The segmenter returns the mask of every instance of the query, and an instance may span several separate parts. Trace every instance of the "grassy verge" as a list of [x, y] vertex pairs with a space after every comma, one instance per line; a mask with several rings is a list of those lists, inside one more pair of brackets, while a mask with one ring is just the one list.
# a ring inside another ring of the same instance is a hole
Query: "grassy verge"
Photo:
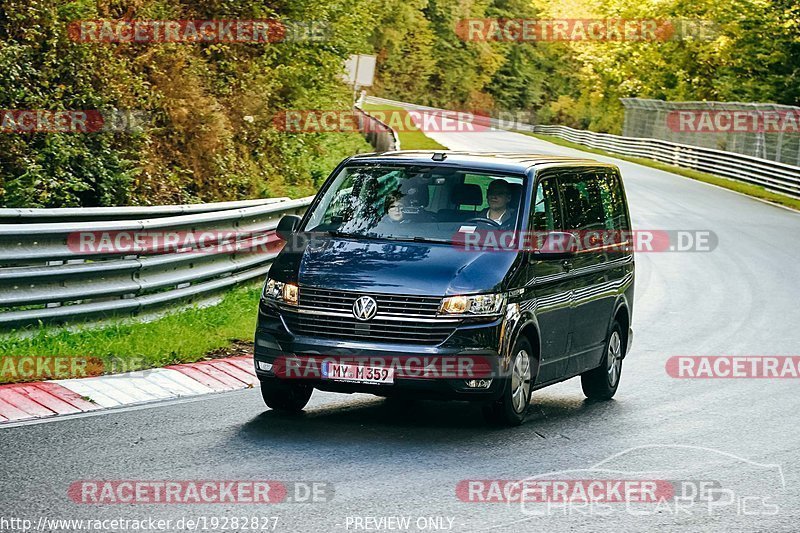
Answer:
[[[261, 285], [240, 287], [227, 293], [221, 302], [212, 306], [191, 308], [169, 314], [150, 322], [138, 323], [120, 323], [76, 331], [70, 331], [42, 328], [34, 336], [28, 337], [13, 334], [0, 337], [0, 357], [19, 356], [50, 357], [73, 357], [87, 360], [86, 375], [137, 370], [200, 360], [213, 351], [225, 350], [236, 341], [251, 341], [254, 335], [258, 301], [261, 289]], [[4, 365], [0, 377], [0, 383], [39, 379], [22, 376]]]
[[[422, 131], [417, 128], [412, 126], [408, 131], [403, 130], [397, 132], [400, 142], [401, 149], [406, 150], [447, 150], [447, 147], [426, 136]], [[402, 119], [402, 125], [412, 124], [411, 118], [407, 116], [407, 110], [401, 107], [382, 104], [364, 104], [363, 109], [369, 112], [391, 111], [393, 118]]]
[[564, 140], [554, 136], [524, 132], [519, 132], [533, 137], [562, 146], [600, 155], [616, 158], [672, 173], [681, 175], [688, 178], [708, 183], [794, 209], [800, 210], [800, 199], [796, 199], [770, 191], [762, 187], [694, 170], [667, 164], [643, 158], [625, 156], [599, 149], [587, 147], [583, 145]]

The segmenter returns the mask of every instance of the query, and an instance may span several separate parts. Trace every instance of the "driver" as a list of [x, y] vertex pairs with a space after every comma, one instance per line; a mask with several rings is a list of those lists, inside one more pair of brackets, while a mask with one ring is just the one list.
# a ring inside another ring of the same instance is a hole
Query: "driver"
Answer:
[[486, 210], [481, 212], [481, 216], [489, 219], [501, 225], [516, 219], [516, 212], [514, 208], [509, 205], [511, 198], [511, 188], [508, 182], [502, 179], [495, 179], [489, 185], [487, 191], [487, 199], [489, 206]]

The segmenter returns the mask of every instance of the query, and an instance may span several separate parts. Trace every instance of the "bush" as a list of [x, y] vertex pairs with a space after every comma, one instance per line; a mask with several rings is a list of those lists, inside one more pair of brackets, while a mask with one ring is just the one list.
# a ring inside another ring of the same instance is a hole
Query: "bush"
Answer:
[[[0, 135], [0, 204], [10, 207], [100, 206], [207, 202], [275, 195], [304, 195], [312, 193], [342, 157], [371, 149], [358, 133], [289, 134], [277, 130], [272, 118], [283, 109], [349, 109], [352, 91], [341, 80], [344, 58], [366, 46], [367, 31], [351, 14], [363, 10], [367, 0], [311, 0], [282, 4], [260, 0], [135, 0], [98, 3], [93, 1], [9, 0], [0, 6], [0, 109], [89, 110], [134, 110], [148, 117], [141, 131], [103, 131], [92, 133], [33, 133]], [[246, 19], [327, 20], [334, 29], [329, 41], [261, 44], [211, 43], [181, 44], [83, 43], [71, 40], [67, 25], [74, 20], [119, 19]]]

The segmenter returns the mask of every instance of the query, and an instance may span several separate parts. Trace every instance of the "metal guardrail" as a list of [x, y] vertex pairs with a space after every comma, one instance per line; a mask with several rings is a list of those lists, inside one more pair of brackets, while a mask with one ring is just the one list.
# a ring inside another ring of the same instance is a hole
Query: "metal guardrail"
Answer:
[[622, 134], [624, 137], [657, 139], [685, 145], [697, 146], [742, 154], [792, 165], [800, 165], [800, 137], [796, 130], [797, 119], [800, 119], [800, 107], [770, 103], [701, 101], [669, 101], [641, 98], [619, 98], [625, 110]]
[[60, 221], [65, 219], [71, 222], [98, 220], [140, 219], [203, 213], [264, 205], [289, 200], [285, 197], [277, 198], [261, 199], [195, 204], [146, 206], [90, 207], [51, 209], [31, 208], [0, 208], [0, 224], [21, 222], [28, 223], [37, 222]]
[[[513, 129], [555, 136], [568, 141], [622, 155], [646, 158], [672, 165], [696, 170], [764, 187], [766, 189], [800, 199], [800, 167], [736, 153], [654, 139], [627, 137], [575, 129], [564, 126], [548, 126], [524, 124], [515, 124]], [[427, 110], [441, 112], [446, 110], [374, 97], [367, 97], [367, 102], [391, 105], [410, 109]], [[486, 117], [478, 117], [475, 123], [488, 124], [499, 129], [509, 129], [509, 123]]]
[[358, 119], [358, 127], [371, 145], [379, 152], [400, 150], [400, 141], [396, 131], [358, 106], [356, 105], [354, 109]]
[[[276, 199], [183, 206], [71, 209], [0, 209], [0, 220], [17, 219], [23, 223], [0, 223], [0, 329], [7, 330], [37, 323], [60, 325], [80, 321], [136, 316], [143, 312], [181, 304], [189, 304], [214, 296], [235, 285], [265, 275], [277, 253], [264, 247], [249, 251], [248, 245], [275, 241], [274, 230], [284, 214], [301, 214], [311, 202], [312, 197], [294, 200]], [[210, 240], [180, 249], [120, 246], [81, 247], [81, 236], [93, 236], [101, 243], [104, 235], [112, 236], [187, 234], [210, 234]]]
[[633, 138], [573, 129], [565, 126], [535, 126], [533, 132], [556, 136], [565, 140], [627, 156], [641, 157], [677, 166], [696, 170], [761, 186], [766, 189], [800, 199], [800, 167], [785, 164], [741, 154], [653, 139]]

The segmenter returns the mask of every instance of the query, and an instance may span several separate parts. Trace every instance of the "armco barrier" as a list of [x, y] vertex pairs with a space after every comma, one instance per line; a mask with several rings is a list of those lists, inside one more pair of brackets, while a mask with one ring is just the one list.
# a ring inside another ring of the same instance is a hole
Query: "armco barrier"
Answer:
[[[669, 142], [656, 139], [634, 138], [574, 129], [564, 126], [549, 126], [517, 124], [514, 129], [555, 136], [568, 141], [618, 154], [645, 158], [677, 166], [696, 170], [764, 187], [769, 190], [800, 199], [800, 167], [731, 152]], [[423, 106], [374, 97], [367, 97], [368, 102], [402, 107], [407, 109], [428, 110], [442, 112], [441, 109]], [[487, 119], [494, 127], [508, 129], [508, 123], [492, 119]]]
[[369, 143], [379, 152], [400, 150], [400, 142], [396, 132], [391, 128], [356, 105], [354, 109], [357, 116], [359, 129], [364, 135]]
[[270, 198], [236, 201], [194, 204], [149, 206], [91, 207], [51, 209], [29, 208], [0, 208], [0, 224], [13, 223], [54, 222], [63, 221], [74, 222], [100, 220], [144, 219], [191, 214], [196, 214], [258, 206], [284, 201], [289, 198]]
[[241, 242], [238, 249], [227, 241], [221, 241], [209, 251], [185, 250], [144, 255], [131, 254], [130, 249], [88, 251], [75, 244], [77, 235], [102, 232], [211, 232], [215, 234], [239, 235], [246, 234], [249, 238], [274, 240], [274, 230], [283, 214], [301, 214], [310, 203], [312, 197], [294, 200], [277, 199], [176, 206], [74, 209], [0, 209], [0, 274], [0, 329], [6, 330], [36, 323], [61, 324], [115, 317], [131, 317], [146, 311], [193, 302], [211, 297], [239, 283], [264, 276], [276, 254], [243, 250], [249, 241]]
[[568, 141], [622, 155], [646, 158], [676, 166], [697, 170], [761, 186], [769, 190], [800, 199], [800, 167], [785, 164], [741, 154], [688, 145], [677, 144], [662, 140], [633, 138], [573, 129], [565, 126], [535, 126], [533, 132], [556, 136]]

